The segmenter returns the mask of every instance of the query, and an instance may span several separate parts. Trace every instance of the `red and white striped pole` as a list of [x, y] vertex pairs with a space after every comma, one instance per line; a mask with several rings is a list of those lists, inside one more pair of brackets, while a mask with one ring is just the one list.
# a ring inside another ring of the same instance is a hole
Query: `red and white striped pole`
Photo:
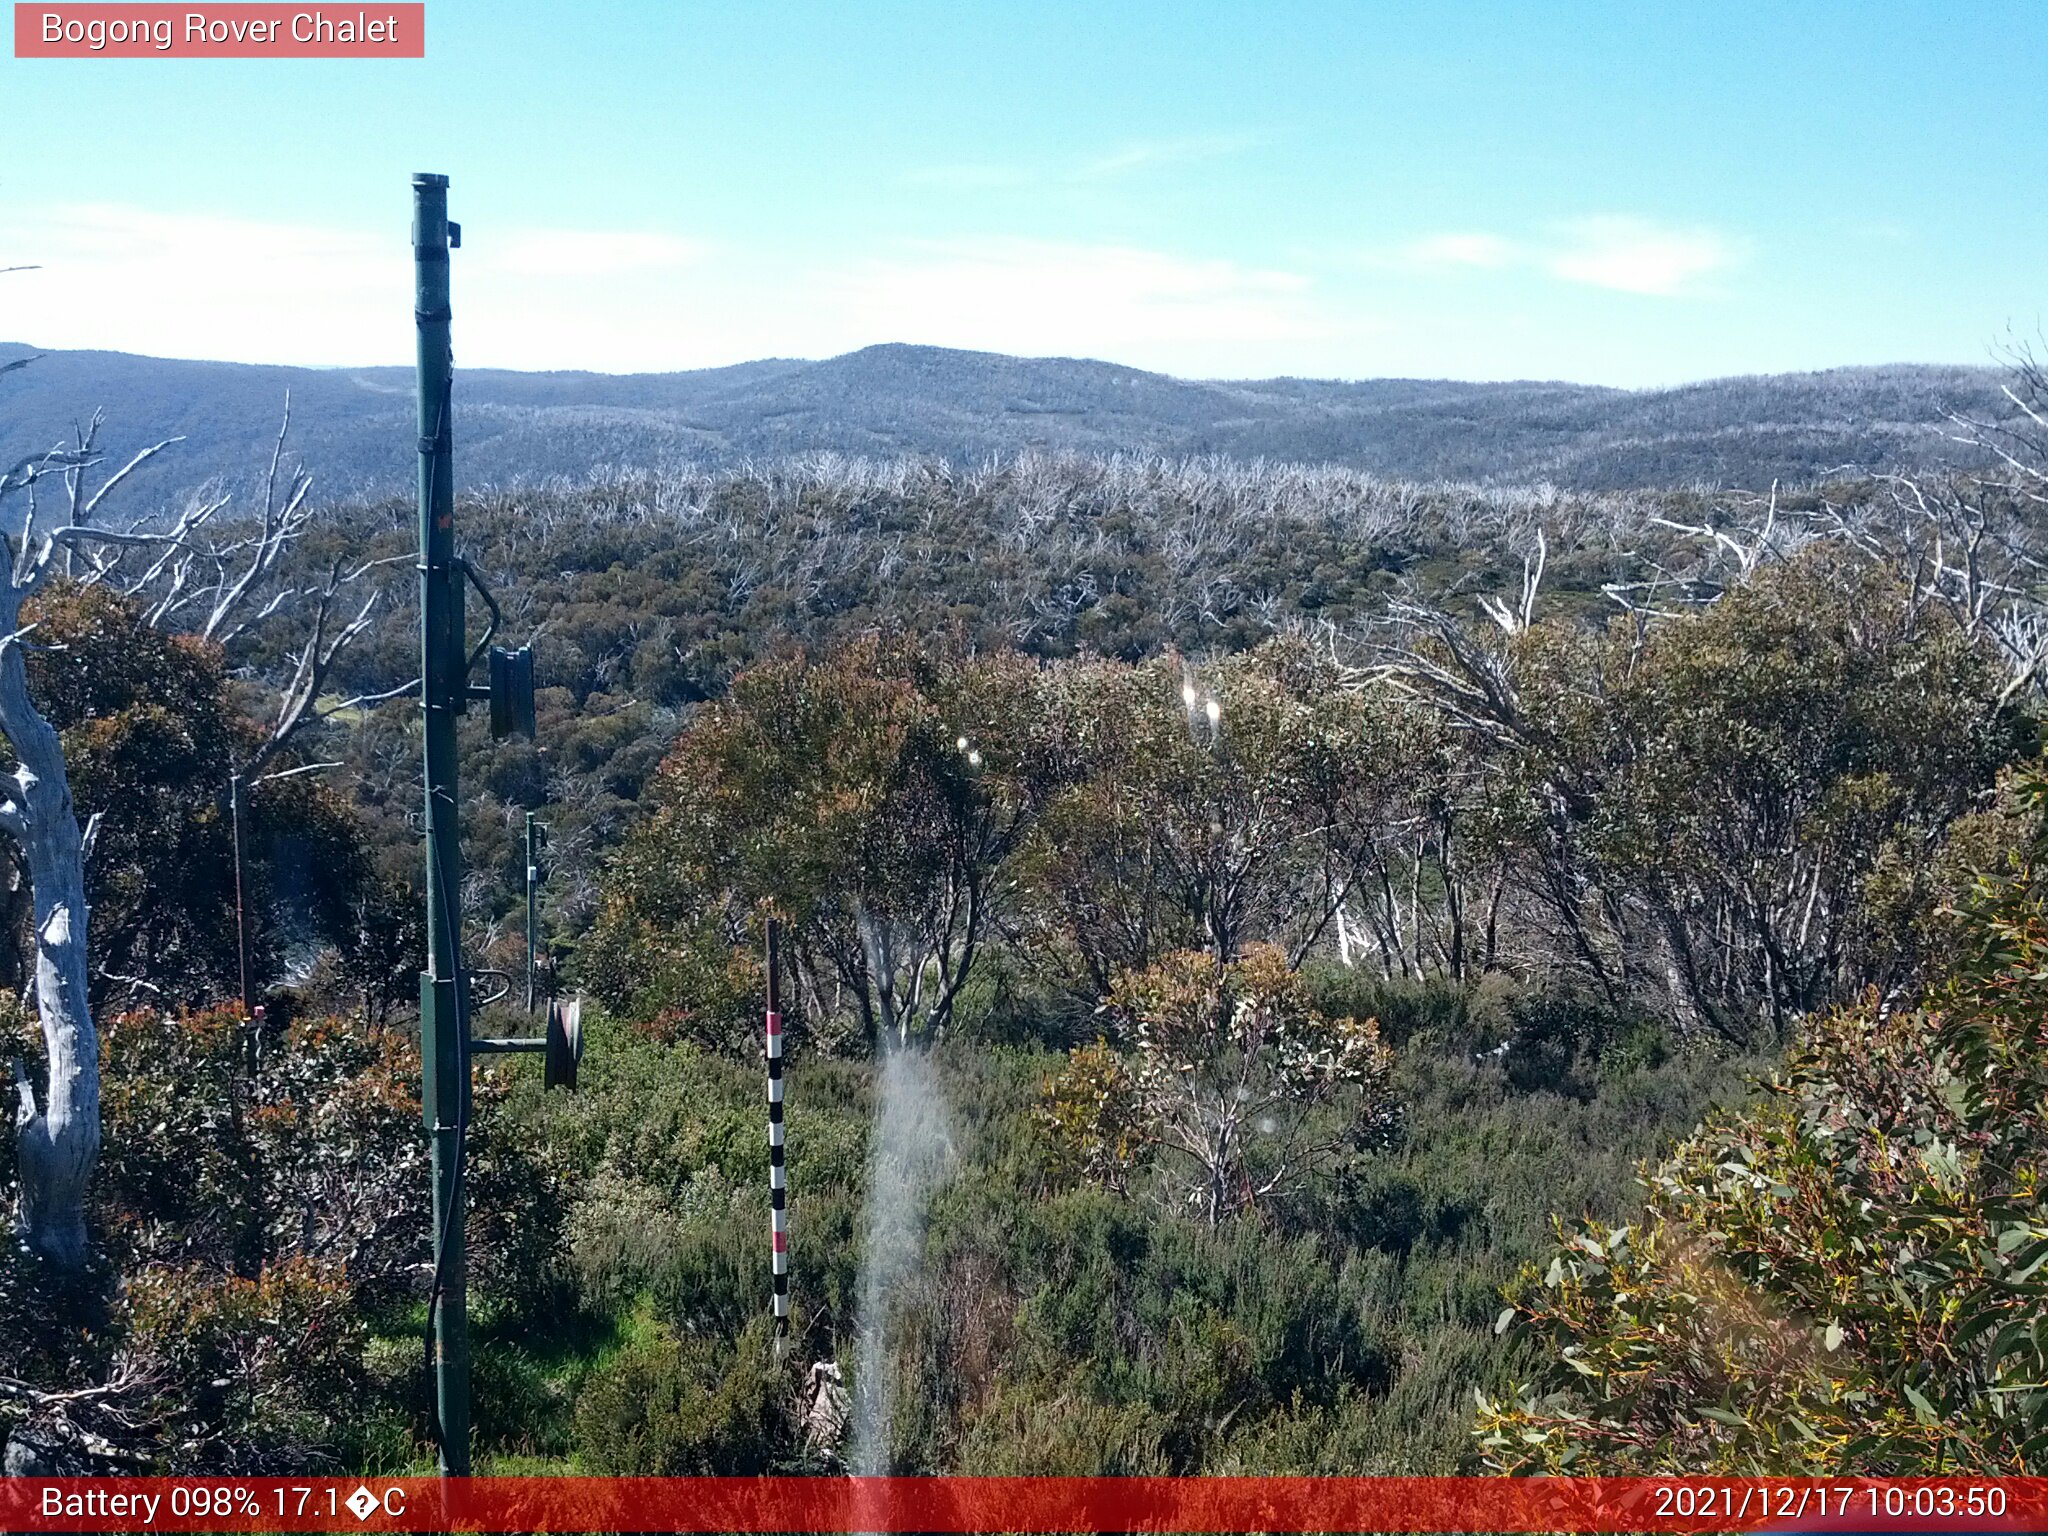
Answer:
[[779, 921], [771, 917], [766, 923], [766, 1051], [769, 1125], [769, 1174], [773, 1299], [776, 1355], [780, 1358], [789, 1329], [788, 1246], [783, 1090], [783, 1037], [779, 998]]

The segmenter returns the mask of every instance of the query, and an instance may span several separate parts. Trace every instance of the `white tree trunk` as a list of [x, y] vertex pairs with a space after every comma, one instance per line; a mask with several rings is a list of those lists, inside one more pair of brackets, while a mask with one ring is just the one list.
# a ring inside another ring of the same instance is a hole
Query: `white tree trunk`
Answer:
[[[148, 617], [160, 625], [195, 601], [210, 605], [203, 633], [226, 644], [293, 597], [289, 590], [258, 600], [284, 552], [304, 535], [313, 515], [306, 505], [311, 479], [297, 470], [280, 505], [276, 481], [289, 415], [289, 398], [270, 468], [261, 529], [253, 544], [239, 536], [210, 555], [221, 574], [218, 585], [187, 590], [198, 530], [229, 501], [225, 495], [192, 506], [167, 532], [113, 531], [86, 526], [106, 495], [174, 438], [143, 450], [88, 498], [82, 496], [82, 472], [99, 461], [94, 444], [99, 418], [74, 451], [53, 452], [0, 473], [0, 498], [29, 491], [28, 515], [15, 538], [0, 542], [8, 561], [0, 583], [0, 728], [19, 760], [11, 774], [0, 774], [0, 827], [23, 848], [33, 894], [36, 998], [49, 1071], [42, 1106], [22, 1062], [14, 1061], [20, 1190], [17, 1226], [30, 1247], [60, 1267], [81, 1267], [87, 1257], [85, 1201], [101, 1142], [98, 1045], [88, 994], [85, 864], [92, 833], [81, 830], [66, 777], [61, 740], [30, 699], [24, 662], [20, 607], [81, 544], [149, 548], [159, 557], [129, 593], [166, 578]], [[386, 561], [334, 564], [324, 587], [299, 591], [295, 598], [311, 602], [312, 623], [278, 719], [253, 763], [265, 763], [289, 738], [333, 712], [316, 705], [335, 657], [369, 625], [374, 593], [347, 623], [331, 628], [341, 592]], [[38, 478], [70, 473], [69, 523], [39, 529], [32, 490]], [[107, 577], [113, 566], [95, 557], [88, 583]], [[247, 558], [238, 577], [227, 572]]]
[[0, 593], [0, 622], [11, 636], [0, 644], [0, 725], [19, 760], [0, 819], [23, 847], [33, 893], [36, 999], [48, 1066], [46, 1094], [40, 1111], [23, 1066], [15, 1062], [20, 1199], [17, 1225], [31, 1248], [60, 1267], [77, 1268], [86, 1261], [85, 1195], [100, 1147], [98, 1044], [88, 1002], [83, 838], [66, 778], [59, 737], [29, 699], [18, 627], [19, 593]]

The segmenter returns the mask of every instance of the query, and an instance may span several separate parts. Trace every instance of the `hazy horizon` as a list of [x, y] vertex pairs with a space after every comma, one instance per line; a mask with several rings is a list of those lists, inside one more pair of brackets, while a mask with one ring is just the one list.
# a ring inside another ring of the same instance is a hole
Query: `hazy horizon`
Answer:
[[[1232, 385], [1290, 381], [1338, 384], [1395, 382], [1473, 385], [1557, 385], [1583, 389], [1607, 389], [1636, 394], [1657, 393], [1737, 380], [1907, 369], [1999, 369], [2004, 360], [1992, 349], [1978, 362], [1950, 362], [1900, 357], [1882, 361], [1707, 375], [1657, 384], [1615, 385], [1557, 375], [1530, 374], [1512, 378], [1488, 378], [1426, 373], [1350, 375], [1299, 373], [1220, 375], [1192, 375], [1147, 368], [1112, 358], [1065, 353], [1015, 353], [921, 342], [881, 341], [830, 353], [759, 356], [713, 365], [624, 369], [524, 366], [496, 363], [457, 367], [457, 371], [550, 375], [577, 375], [613, 379], [708, 373], [763, 364], [812, 365], [840, 360], [864, 352], [896, 348], [996, 357], [1033, 362], [1069, 362], [1125, 369], [1192, 384]], [[142, 352], [120, 347], [62, 347], [0, 337], [0, 348], [21, 348], [37, 354], [88, 353], [139, 358], [150, 361], [264, 369], [297, 369], [336, 374], [412, 368], [409, 362], [276, 362]]]

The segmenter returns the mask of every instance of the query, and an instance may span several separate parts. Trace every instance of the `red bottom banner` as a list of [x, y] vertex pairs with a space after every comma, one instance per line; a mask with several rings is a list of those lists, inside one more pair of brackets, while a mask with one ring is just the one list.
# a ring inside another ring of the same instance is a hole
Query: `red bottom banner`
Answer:
[[406, 1478], [46, 1479], [0, 1478], [0, 1531], [929, 1532], [1447, 1532], [2048, 1531], [2048, 1479], [1975, 1477], [1889, 1479], [1639, 1478], [1305, 1478], [1281, 1477], [1097, 1478], [481, 1478], [444, 1481]]

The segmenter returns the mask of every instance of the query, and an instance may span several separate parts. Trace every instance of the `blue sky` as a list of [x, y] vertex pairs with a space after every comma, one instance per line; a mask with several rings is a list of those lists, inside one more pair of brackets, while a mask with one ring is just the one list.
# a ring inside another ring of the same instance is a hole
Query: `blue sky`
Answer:
[[932, 0], [642, 0], [632, 3], [430, 0], [424, 61], [0, 60], [0, 264], [42, 264], [0, 280], [0, 339], [229, 359], [347, 365], [409, 361], [408, 173], [445, 170], [468, 238], [455, 272], [458, 360], [475, 365], [632, 370], [709, 366], [765, 355], [824, 356], [885, 340], [1097, 357], [1188, 375], [1543, 377], [1629, 385], [1857, 363], [1990, 361], [2009, 330], [2033, 337], [2048, 306], [2048, 109], [2039, 86], [2048, 11], [2043, 4], [1441, 4]]

